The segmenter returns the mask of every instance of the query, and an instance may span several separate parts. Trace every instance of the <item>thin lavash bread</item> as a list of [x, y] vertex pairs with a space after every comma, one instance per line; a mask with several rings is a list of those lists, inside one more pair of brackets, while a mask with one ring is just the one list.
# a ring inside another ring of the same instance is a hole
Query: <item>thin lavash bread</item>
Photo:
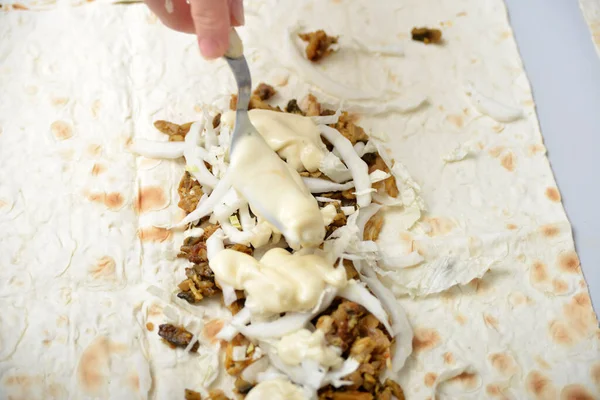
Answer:
[[588, 25], [592, 38], [592, 40], [596, 48], [598, 54], [600, 57], [600, 2], [593, 0], [579, 0], [579, 5], [584, 17], [584, 18]]
[[[247, 1], [247, 27], [241, 30], [255, 81], [276, 84], [282, 98], [300, 98], [310, 91], [332, 104], [347, 99], [345, 107], [362, 115], [361, 123], [379, 142], [382, 154], [396, 161], [408, 192], [418, 192], [403, 212], [387, 215], [380, 245], [421, 253], [424, 261], [401, 269], [393, 259], [380, 265], [379, 275], [398, 297], [414, 329], [413, 353], [397, 378], [408, 398], [483, 398], [592, 399], [600, 396], [600, 334], [562, 205], [540, 135], [532, 96], [501, 0], [346, 2], [267, 1]], [[180, 123], [200, 118], [207, 104], [224, 110], [235, 85], [224, 63], [201, 61], [194, 38], [168, 30], [142, 5], [35, 3], [3, 4], [0, 20], [0, 88], [0, 341], [0, 398], [24, 399], [103, 398], [166, 398], [203, 384], [218, 363], [218, 354], [209, 346], [203, 346], [198, 357], [175, 351], [161, 343], [155, 329], [163, 320], [196, 321], [197, 334], [211, 327], [207, 322], [227, 314], [217, 305], [180, 309], [146, 291], [150, 284], [170, 294], [187, 264], [175, 257], [183, 234], [163, 228], [183, 217], [177, 206], [177, 185], [183, 171], [183, 163], [136, 157], [126, 149], [132, 137], [161, 140], [152, 123], [159, 118]], [[297, 26], [340, 34], [340, 50], [324, 63], [309, 67], [299, 60], [299, 45], [292, 40]], [[443, 47], [409, 41], [413, 26], [439, 27], [444, 33]], [[367, 54], [365, 48], [401, 43], [403, 55]]]

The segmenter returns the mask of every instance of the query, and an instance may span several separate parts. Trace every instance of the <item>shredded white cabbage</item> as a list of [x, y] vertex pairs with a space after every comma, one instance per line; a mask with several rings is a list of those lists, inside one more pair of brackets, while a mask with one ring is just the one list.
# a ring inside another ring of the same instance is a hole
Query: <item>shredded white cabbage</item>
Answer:
[[395, 336], [395, 332], [389, 322], [387, 314], [383, 308], [380, 301], [374, 296], [361, 283], [351, 280], [345, 288], [338, 292], [338, 296], [354, 302], [363, 306], [381, 322], [389, 332], [391, 336]]
[[335, 129], [324, 125], [319, 126], [322, 135], [340, 152], [343, 160], [352, 174], [353, 179], [357, 192], [362, 194], [357, 195], [357, 204], [361, 207], [367, 207], [371, 202], [371, 193], [362, 193], [371, 188], [371, 182], [369, 176], [367, 164], [357, 155], [350, 141]]
[[[266, 371], [269, 366], [269, 361], [267, 357], [262, 357], [256, 361], [251, 364], [242, 371], [241, 377], [247, 382], [254, 383], [258, 382], [260, 374]], [[255, 351], [259, 348], [256, 346]]]
[[338, 183], [342, 183], [346, 182], [351, 179], [352, 179], [352, 175], [350, 171], [346, 166], [336, 155], [329, 151], [323, 158], [320, 163], [319, 170], [322, 172], [333, 181]]
[[353, 383], [348, 381], [343, 380], [343, 378], [357, 370], [360, 364], [360, 363], [353, 358], [349, 356], [338, 369], [330, 371], [325, 375], [323, 382], [322, 381], [323, 386], [330, 384], [337, 388], [348, 385]]
[[248, 346], [244, 345], [242, 346], [234, 346], [232, 350], [232, 357], [233, 361], [243, 361], [247, 359], [247, 352]]
[[381, 302], [391, 319], [393, 329], [395, 333], [395, 342], [393, 350], [392, 367], [392, 371], [396, 373], [401, 370], [412, 351], [413, 330], [403, 309], [391, 291], [381, 283], [373, 270], [364, 263], [364, 262], [356, 268], [361, 270], [361, 279], [367, 284], [369, 288]]
[[207, 255], [209, 262], [221, 251], [224, 250], [224, 241], [225, 235], [222, 229], [218, 228], [206, 241]]
[[203, 117], [205, 122], [204, 137], [204, 142], [205, 140], [204, 146], [208, 151], [213, 147], [218, 146], [218, 140], [217, 133], [212, 124], [212, 120], [206, 110], [203, 110]]
[[310, 117], [316, 125], [322, 124], [326, 125], [335, 124], [337, 123], [340, 117], [342, 112], [342, 108], [344, 107], [344, 102], [342, 101], [333, 115], [323, 116], [312, 116]]
[[356, 208], [352, 206], [342, 206], [341, 209], [343, 213], [347, 216], [352, 215], [356, 210]]
[[229, 324], [224, 326], [215, 337], [219, 339], [227, 341], [231, 341], [239, 332], [239, 328], [245, 326], [250, 322], [251, 318], [251, 313], [249, 309], [245, 307], [236, 314], [229, 323]]
[[200, 184], [209, 188], [213, 188], [217, 185], [218, 180], [207, 168], [204, 162], [206, 157], [206, 151], [199, 146], [200, 137], [200, 133], [204, 127], [205, 123], [203, 120], [192, 124], [185, 138], [184, 145], [185, 143], [184, 153], [187, 169]]
[[352, 188], [355, 186], [353, 181], [343, 184], [338, 183], [329, 181], [324, 179], [308, 177], [301, 177], [304, 183], [311, 193], [323, 193], [341, 191], [347, 190]]
[[181, 142], [155, 141], [137, 138], [133, 140], [129, 147], [131, 152], [150, 158], [165, 159], [175, 159], [184, 156], [185, 143]]

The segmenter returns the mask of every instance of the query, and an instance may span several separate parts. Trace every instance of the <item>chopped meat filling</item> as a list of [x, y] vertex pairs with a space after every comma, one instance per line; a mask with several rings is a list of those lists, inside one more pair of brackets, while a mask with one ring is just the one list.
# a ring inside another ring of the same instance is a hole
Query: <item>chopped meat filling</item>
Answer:
[[[249, 103], [248, 108], [249, 110], [256, 109], [262, 109], [274, 111], [281, 111], [280, 107], [274, 107], [270, 105], [263, 100], [256, 94], [252, 94]], [[237, 103], [237, 94], [232, 94], [229, 105], [231, 110], [235, 110]]]
[[194, 264], [192, 268], [186, 268], [185, 272], [187, 279], [179, 284], [181, 291], [177, 296], [187, 301], [192, 304], [196, 303], [207, 297], [211, 297], [221, 292], [215, 282], [214, 272], [209, 267], [207, 261], [200, 264]]
[[335, 202], [337, 203], [333, 203], [336, 209], [337, 214], [336, 214], [331, 223], [326, 228], [326, 236], [328, 236], [336, 230], [341, 227], [346, 225], [347, 220], [346, 216], [342, 210], [341, 207], [340, 203]]
[[[235, 376], [239, 376], [244, 369], [249, 365], [253, 363], [252, 356], [254, 352], [254, 345], [251, 344], [250, 341], [241, 334], [238, 334], [228, 343], [226, 348], [224, 365], [226, 370], [229, 375]], [[233, 352], [234, 348], [239, 346], [244, 346], [247, 348], [246, 355], [246, 359], [241, 361], [234, 361], [233, 356]]]
[[185, 389], [185, 400], [202, 400], [202, 398], [201, 394], [195, 391], [189, 389]]
[[369, 219], [365, 225], [363, 236], [363, 240], [369, 240], [376, 241], [378, 238], [382, 228], [384, 221], [383, 215], [378, 212]]
[[199, 183], [192, 177], [190, 173], [186, 171], [183, 176], [181, 180], [178, 188], [178, 192], [180, 199], [178, 206], [187, 213], [190, 213], [195, 210], [203, 193], [202, 189]]
[[[382, 181], [374, 183], [372, 186], [375, 190], [384, 189], [387, 194], [392, 197], [396, 197], [399, 195], [399, 191], [397, 187], [396, 182], [393, 176], [390, 177]], [[374, 154], [368, 157], [369, 161], [365, 160], [369, 167], [368, 173], [372, 173], [376, 170], [380, 170], [389, 174], [390, 170], [383, 160], [379, 154]]]
[[[193, 337], [192, 333], [188, 332], [185, 328], [176, 326], [171, 324], [160, 324], [158, 334], [166, 341], [172, 346], [177, 347], [186, 348], [190, 343]], [[190, 350], [192, 352], [197, 352], [199, 347], [199, 343], [197, 340], [192, 346]]]
[[183, 141], [191, 126], [193, 122], [190, 122], [180, 125], [170, 122], [162, 120], [154, 121], [154, 127], [161, 132], [169, 136], [169, 141]]
[[426, 44], [438, 44], [442, 42], [442, 32], [437, 29], [432, 29], [424, 27], [418, 28], [416, 27], [411, 30], [412, 40], [416, 41], [420, 41]]
[[336, 129], [354, 145], [358, 142], [366, 143], [369, 139], [363, 128], [355, 124], [353, 121], [354, 118], [346, 112], [342, 112], [339, 119], [337, 123], [331, 126]]
[[314, 95], [308, 94], [302, 101], [302, 108], [306, 116], [321, 116], [321, 105]]
[[222, 390], [214, 389], [209, 391], [207, 400], [230, 400], [229, 397], [226, 396]]
[[311, 61], [316, 62], [329, 55], [334, 51], [331, 47], [332, 44], [336, 44], [338, 41], [338, 37], [329, 36], [322, 30], [317, 30], [316, 32], [304, 33], [299, 34], [300, 39], [308, 43], [305, 51], [307, 58]]
[[253, 95], [257, 96], [261, 101], [264, 101], [268, 100], [272, 97], [277, 93], [275, 89], [272, 86], [265, 83], [260, 83], [257, 88], [253, 91]]
[[291, 99], [293, 100], [289, 100], [286, 106], [285, 111], [287, 113], [291, 113], [300, 115], [304, 115], [304, 113], [300, 108], [298, 104], [296, 99]]
[[[343, 357], [351, 357], [357, 360], [360, 364], [357, 370], [344, 378], [352, 384], [336, 389], [328, 385], [319, 391], [319, 400], [348, 399], [387, 399], [391, 400], [393, 395], [403, 399], [402, 388], [392, 380], [382, 385], [379, 381], [379, 377], [391, 359], [391, 339], [385, 330], [380, 321], [361, 306], [353, 302], [338, 299], [329, 309], [317, 319], [316, 327], [324, 332], [327, 343], [341, 348]], [[349, 264], [343, 263], [347, 270], [357, 273]]]

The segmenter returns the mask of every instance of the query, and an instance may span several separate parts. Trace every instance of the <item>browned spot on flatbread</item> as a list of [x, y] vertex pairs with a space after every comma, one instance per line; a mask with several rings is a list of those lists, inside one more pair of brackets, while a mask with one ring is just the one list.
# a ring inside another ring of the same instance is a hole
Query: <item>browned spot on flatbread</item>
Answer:
[[137, 392], [140, 388], [140, 381], [139, 376], [136, 371], [132, 371], [127, 378], [127, 385]]
[[452, 231], [455, 226], [454, 222], [448, 218], [444, 217], [427, 217], [422, 219], [430, 225], [431, 229], [428, 233], [429, 236], [438, 236], [447, 234]]
[[580, 336], [587, 336], [588, 332], [597, 325], [595, 314], [589, 296], [586, 292], [581, 292], [575, 295], [574, 295], [571, 301], [563, 307], [563, 312], [569, 327], [573, 330]]
[[154, 324], [151, 322], [147, 322], [146, 325], [147, 330], [149, 331], [153, 331], [154, 329]]
[[91, 173], [93, 176], [97, 176], [100, 175], [106, 171], [106, 166], [100, 163], [95, 163], [92, 168]]
[[161, 316], [163, 312], [163, 308], [160, 304], [154, 303], [148, 308], [148, 315], [151, 316]]
[[91, 144], [87, 147], [86, 151], [88, 155], [89, 156], [94, 158], [100, 156], [102, 153], [102, 146], [99, 144]]
[[134, 208], [137, 213], [143, 213], [151, 211], [159, 210], [163, 208], [167, 205], [167, 197], [164, 190], [162, 188], [153, 186], [149, 186], [141, 189], [134, 203]]
[[499, 326], [499, 323], [497, 319], [491, 315], [486, 313], [484, 313], [483, 316], [484, 321], [487, 326], [496, 330], [498, 330]]
[[461, 314], [457, 314], [455, 317], [455, 320], [461, 325], [465, 325], [467, 321], [467, 319], [465, 315]]
[[552, 238], [558, 236], [560, 232], [560, 228], [554, 224], [548, 224], [540, 227], [540, 231], [545, 238]]
[[454, 356], [451, 352], [447, 352], [443, 354], [444, 363], [449, 365], [454, 364], [455, 360]]
[[68, 326], [69, 324], [69, 320], [68, 316], [64, 315], [59, 315], [61, 316], [57, 317], [56, 322], [57, 327]]
[[216, 342], [217, 341], [216, 336], [221, 330], [222, 329], [224, 325], [224, 321], [219, 319], [216, 319], [209, 321], [204, 327], [202, 332], [205, 337], [212, 342]]
[[500, 39], [503, 40], [507, 39], [512, 37], [512, 32], [508, 31], [505, 31], [500, 34]]
[[462, 115], [448, 115], [446, 118], [447, 121], [453, 125], [454, 125], [459, 128], [462, 128], [464, 125], [464, 120]]
[[575, 251], [566, 251], [559, 254], [558, 261], [558, 265], [560, 269], [564, 272], [569, 273], [579, 273], [580, 269], [580, 262], [578, 257]]
[[148, 227], [142, 228], [138, 231], [138, 236], [142, 242], [163, 242], [166, 240], [170, 239], [172, 235], [171, 231], [165, 228], [150, 226], [152, 227]]
[[69, 101], [69, 98], [67, 97], [55, 97], [51, 99], [51, 104], [55, 106], [62, 106], [66, 105]]
[[448, 380], [454, 382], [458, 382], [466, 389], [473, 389], [477, 387], [478, 383], [478, 377], [477, 373], [473, 373], [465, 371], [455, 377]]
[[101, 101], [98, 99], [96, 99], [92, 104], [91, 108], [90, 109], [91, 112], [93, 117], [97, 117], [100, 109], [101, 109], [102, 105]]
[[557, 188], [555, 187], [549, 187], [545, 190], [545, 194], [547, 198], [553, 202], [560, 202], [561, 200], [561, 196]]
[[480, 295], [485, 293], [489, 291], [491, 288], [490, 283], [485, 280], [481, 278], [475, 278], [470, 281], [468, 285], [474, 289], [476, 293], [476, 294]]
[[77, 369], [77, 379], [80, 386], [86, 393], [94, 395], [101, 395], [101, 393], [107, 386], [109, 382], [109, 365], [110, 351], [109, 340], [103, 336], [99, 336], [83, 351]]
[[552, 280], [553, 292], [558, 295], [564, 294], [568, 292], [569, 287], [567, 282], [561, 279], [557, 278], [556, 278]]
[[491, 148], [488, 152], [492, 157], [496, 158], [500, 156], [505, 149], [505, 147], [503, 146], [498, 146]]
[[489, 384], [487, 385], [486, 386], [486, 394], [491, 397], [500, 397], [505, 398], [503, 391], [500, 385], [496, 384]]
[[494, 353], [490, 354], [488, 358], [493, 367], [501, 374], [505, 376], [509, 377], [513, 375], [518, 372], [518, 367], [515, 360], [511, 355], [504, 353]]
[[538, 154], [542, 154], [545, 153], [546, 149], [544, 145], [542, 144], [533, 144], [528, 147], [528, 155], [531, 156]]
[[88, 193], [87, 197], [90, 201], [103, 204], [111, 210], [117, 210], [121, 208], [124, 202], [124, 197], [120, 193], [116, 192], [109, 193]]
[[552, 367], [540, 356], [536, 356], [535, 358], [535, 362], [542, 368], [545, 369], [549, 369]]
[[510, 223], [506, 225], [506, 228], [509, 230], [514, 230], [518, 229], [518, 226], [514, 224]]
[[534, 284], [542, 283], [548, 281], [549, 277], [547, 267], [544, 263], [538, 260], [534, 262], [531, 268], [530, 273], [530, 281]]
[[417, 328], [414, 332], [413, 342], [412, 340], [413, 349], [415, 352], [419, 352], [429, 350], [434, 348], [440, 344], [441, 338], [439, 334], [435, 329], [429, 328]]
[[550, 322], [549, 326], [550, 336], [554, 342], [563, 345], [569, 345], [573, 343], [573, 339], [570, 333], [568, 327], [564, 323], [560, 321], [555, 320]]
[[587, 388], [582, 385], [578, 384], [572, 384], [564, 387], [561, 391], [560, 396], [560, 400], [593, 400], [598, 399], [594, 395], [587, 390]]
[[557, 395], [556, 389], [548, 377], [545, 376], [538, 371], [532, 370], [527, 376], [525, 382], [527, 390], [535, 399], [541, 400], [545, 400], [556, 399]]
[[515, 171], [516, 165], [516, 159], [513, 153], [509, 152], [502, 156], [501, 161], [501, 165], [507, 170], [511, 172]]
[[50, 127], [52, 133], [57, 140], [65, 140], [71, 138], [73, 135], [73, 130], [70, 124], [64, 121], [58, 120], [52, 123]]
[[103, 256], [89, 269], [89, 273], [94, 280], [98, 280], [102, 279], [105, 280], [114, 278], [116, 270], [116, 262], [112, 257], [108, 256]]
[[527, 296], [526, 296], [521, 292], [514, 292], [509, 295], [509, 301], [513, 307], [514, 307], [525, 304], [527, 301]]
[[467, 16], [468, 15], [466, 11], [463, 11], [456, 14], [459, 17]]
[[437, 374], [436, 374], [432, 372], [428, 372], [430, 373], [426, 373], [424, 377], [424, 382], [425, 386], [430, 387], [432, 387], [434, 384], [437, 378]]

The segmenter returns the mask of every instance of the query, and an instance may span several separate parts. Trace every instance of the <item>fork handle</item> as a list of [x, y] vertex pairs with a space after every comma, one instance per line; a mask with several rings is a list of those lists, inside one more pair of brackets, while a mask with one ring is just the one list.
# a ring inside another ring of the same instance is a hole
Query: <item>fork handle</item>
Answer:
[[229, 35], [229, 45], [225, 55], [226, 58], [235, 59], [239, 58], [243, 56], [243, 45], [241, 40], [235, 29], [231, 28]]

